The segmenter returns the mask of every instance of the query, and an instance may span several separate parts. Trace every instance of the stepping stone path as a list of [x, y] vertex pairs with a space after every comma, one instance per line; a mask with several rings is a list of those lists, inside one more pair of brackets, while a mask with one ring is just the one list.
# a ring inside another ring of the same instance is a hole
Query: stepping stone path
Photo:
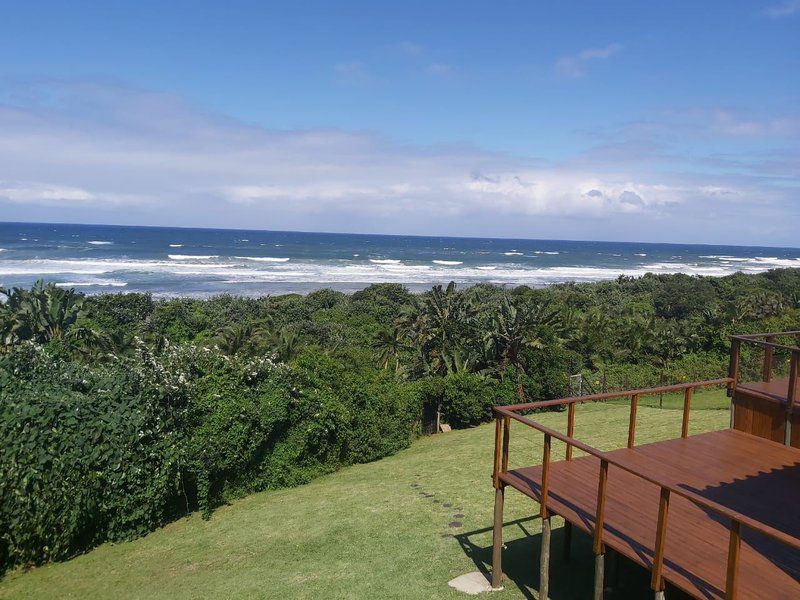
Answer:
[[[453, 516], [454, 520], [448, 523], [448, 528], [461, 528], [464, 523], [460, 520], [465, 518], [465, 514], [462, 512], [463, 508], [457, 507], [453, 510], [458, 511]], [[418, 482], [410, 483], [410, 487], [416, 490], [419, 490], [419, 495], [423, 498], [433, 498], [435, 494], [424, 490]], [[449, 509], [454, 507], [452, 503], [443, 503], [438, 499], [434, 499], [433, 504], [441, 504], [443, 508]], [[452, 534], [446, 533], [440, 534], [442, 538], [454, 537]]]

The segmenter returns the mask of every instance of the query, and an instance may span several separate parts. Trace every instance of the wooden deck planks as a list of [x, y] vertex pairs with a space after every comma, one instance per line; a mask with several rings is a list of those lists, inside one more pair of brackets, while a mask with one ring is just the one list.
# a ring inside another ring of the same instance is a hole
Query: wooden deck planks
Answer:
[[[793, 535], [800, 535], [800, 517], [796, 495], [787, 491], [800, 490], [800, 451], [733, 430], [726, 430], [609, 452], [617, 460], [674, 485], [681, 486]], [[729, 524], [715, 515], [674, 494], [671, 500], [665, 547], [664, 578], [674, 585], [699, 598], [723, 598], [724, 594], [729, 534]], [[603, 539], [605, 544], [648, 569], [652, 567], [660, 491], [658, 487], [612, 465], [609, 470], [606, 512]], [[742, 598], [800, 598], [800, 553], [744, 528], [740, 564], [739, 592]], [[548, 508], [590, 534], [594, 529], [599, 459], [586, 456], [575, 459], [551, 463]], [[538, 501], [540, 492], [541, 465], [509, 471], [501, 476], [504, 482]]]

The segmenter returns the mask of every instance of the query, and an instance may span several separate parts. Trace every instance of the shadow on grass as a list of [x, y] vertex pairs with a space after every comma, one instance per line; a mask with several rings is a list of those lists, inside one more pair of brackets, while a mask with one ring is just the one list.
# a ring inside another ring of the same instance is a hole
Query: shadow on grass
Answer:
[[[550, 569], [550, 590], [549, 597], [553, 600], [574, 600], [592, 597], [594, 577], [594, 558], [591, 539], [576, 528], [573, 532], [571, 560], [566, 563], [564, 552], [565, 535], [563, 526], [552, 530]], [[528, 517], [504, 523], [503, 569], [505, 589], [514, 587], [528, 600], [538, 599], [539, 577], [539, 556], [542, 534], [531, 532], [532, 525], [539, 517]], [[608, 553], [605, 578], [606, 588], [605, 598], [617, 600], [636, 600], [652, 597], [648, 572], [621, 557]], [[492, 549], [492, 527], [461, 533], [454, 536], [467, 556], [472, 560], [478, 570], [489, 576], [491, 571]], [[668, 590], [668, 598], [683, 598], [674, 590]]]

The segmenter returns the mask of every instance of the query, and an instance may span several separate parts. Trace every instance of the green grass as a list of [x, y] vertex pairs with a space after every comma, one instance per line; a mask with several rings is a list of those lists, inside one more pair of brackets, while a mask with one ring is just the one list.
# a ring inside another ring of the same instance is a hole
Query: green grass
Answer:
[[[464, 597], [448, 588], [449, 579], [487, 565], [490, 561], [493, 494], [490, 480], [494, 427], [490, 424], [422, 439], [400, 454], [374, 463], [350, 467], [298, 488], [255, 494], [216, 511], [208, 522], [194, 515], [137, 540], [119, 544], [107, 544], [69, 562], [8, 574], [0, 584], [0, 598], [387, 598], [419, 599]], [[513, 490], [507, 491], [504, 566], [508, 578], [505, 591], [491, 598], [530, 598], [537, 586], [539, 522], [533, 518], [538, 506]], [[551, 593], [554, 600], [591, 597], [593, 559], [587, 538], [578, 535], [570, 567], [560, 561], [561, 522], [555, 523]], [[627, 406], [589, 405], [577, 409], [576, 435], [603, 450], [621, 447], [626, 441]], [[642, 407], [639, 412], [637, 443], [679, 436], [680, 412]], [[511, 468], [540, 461], [541, 437], [519, 423], [511, 425]], [[647, 577], [623, 568], [622, 583], [614, 598], [637, 598], [647, 596]], [[729, 418], [724, 410], [695, 410], [692, 415], [692, 433], [725, 427]], [[536, 416], [545, 424], [564, 430], [566, 413], [547, 413]], [[554, 445], [554, 456], [562, 456], [563, 446]]]

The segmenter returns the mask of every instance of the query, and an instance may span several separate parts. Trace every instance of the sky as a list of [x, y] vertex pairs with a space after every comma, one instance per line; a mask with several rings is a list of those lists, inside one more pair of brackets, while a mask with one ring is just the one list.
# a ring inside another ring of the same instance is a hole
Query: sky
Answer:
[[47, 2], [0, 2], [0, 220], [246, 228], [284, 230], [797, 246], [800, 217], [800, 0], [656, 2], [415, 1], [393, 2]]

